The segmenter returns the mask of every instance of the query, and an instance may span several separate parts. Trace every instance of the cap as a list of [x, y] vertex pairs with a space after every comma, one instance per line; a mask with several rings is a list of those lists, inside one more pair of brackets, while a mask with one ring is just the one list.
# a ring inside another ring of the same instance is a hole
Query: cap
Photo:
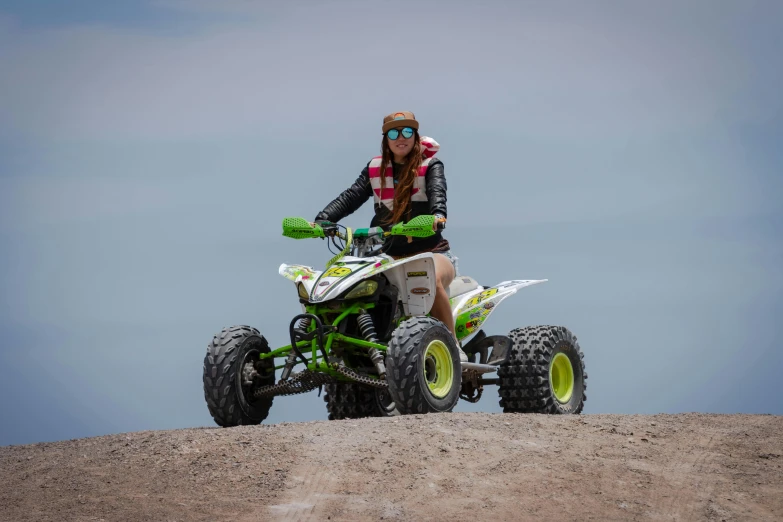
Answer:
[[412, 112], [406, 111], [398, 112], [387, 115], [383, 120], [382, 132], [385, 134], [390, 129], [397, 127], [409, 126], [417, 130], [419, 129], [419, 124]]

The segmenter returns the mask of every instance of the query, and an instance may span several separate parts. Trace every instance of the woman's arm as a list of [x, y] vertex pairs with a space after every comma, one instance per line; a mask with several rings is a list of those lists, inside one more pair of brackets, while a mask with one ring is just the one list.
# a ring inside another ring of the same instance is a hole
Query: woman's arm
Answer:
[[443, 163], [439, 160], [434, 160], [429, 166], [425, 178], [427, 195], [430, 211], [433, 215], [438, 214], [447, 218], [447, 184], [445, 176]]
[[332, 201], [316, 216], [315, 221], [327, 220], [335, 223], [359, 209], [372, 195], [372, 190], [369, 178], [369, 169], [367, 165], [353, 184]]

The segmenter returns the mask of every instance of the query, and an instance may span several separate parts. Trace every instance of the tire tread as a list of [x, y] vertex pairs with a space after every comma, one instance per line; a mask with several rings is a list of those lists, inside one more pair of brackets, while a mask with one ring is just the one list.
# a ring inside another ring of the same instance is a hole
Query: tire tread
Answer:
[[[546, 414], [581, 413], [587, 398], [584, 392], [587, 388], [587, 374], [584, 367], [584, 355], [579, 346], [576, 336], [563, 326], [540, 325], [514, 329], [508, 334], [512, 341], [512, 346], [508, 361], [499, 367], [497, 373], [500, 380], [498, 391], [500, 398], [499, 404], [505, 413], [542, 413]], [[582, 385], [582, 397], [577, 406], [571, 411], [564, 411], [563, 407], [555, 400], [549, 385], [548, 365], [555, 347], [562, 340], [568, 341], [575, 349], [581, 365]]]
[[[420, 345], [426, 331], [433, 327], [442, 327], [448, 335], [451, 335], [443, 323], [431, 317], [417, 316], [407, 320], [399, 325], [394, 331], [388, 349], [386, 362], [389, 390], [402, 413], [429, 413], [437, 411], [429, 404], [424, 395], [423, 386], [420, 382], [421, 376], [416, 370], [421, 350]], [[461, 372], [458, 365], [454, 377], [457, 382], [456, 388], [460, 388]], [[453, 406], [446, 411], [451, 411], [458, 400], [458, 394]]]
[[[257, 329], [247, 326], [234, 326], [225, 328], [213, 337], [212, 341], [208, 344], [203, 366], [203, 382], [204, 394], [208, 409], [213, 419], [219, 426], [228, 427], [240, 425], [259, 424], [267, 417], [274, 398], [261, 399], [253, 403], [256, 415], [252, 417], [246, 414], [239, 405], [235, 385], [237, 374], [241, 369], [236, 368], [235, 363], [240, 352], [237, 348], [253, 337], [258, 338], [258, 343], [264, 343], [263, 338]], [[229, 355], [228, 363], [222, 364]]]

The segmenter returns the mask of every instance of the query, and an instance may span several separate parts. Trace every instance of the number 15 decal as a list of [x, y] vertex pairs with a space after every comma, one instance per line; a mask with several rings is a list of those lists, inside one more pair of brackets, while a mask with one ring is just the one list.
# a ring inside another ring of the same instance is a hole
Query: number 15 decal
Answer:
[[344, 267], [333, 267], [323, 274], [323, 277], [343, 277], [351, 273], [351, 269]]

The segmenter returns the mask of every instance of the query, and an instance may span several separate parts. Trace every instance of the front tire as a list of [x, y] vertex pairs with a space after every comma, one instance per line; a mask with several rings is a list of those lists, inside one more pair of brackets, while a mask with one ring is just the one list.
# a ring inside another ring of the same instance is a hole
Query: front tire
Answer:
[[513, 330], [508, 334], [512, 341], [511, 352], [507, 361], [498, 368], [500, 404], [504, 412], [559, 414], [577, 414], [581, 412], [587, 398], [585, 393], [587, 375], [585, 371], [584, 356], [574, 335], [567, 328], [560, 326], [533, 326]]
[[443, 323], [434, 318], [421, 316], [409, 319], [400, 324], [393, 332], [387, 353], [386, 364], [389, 395], [401, 414], [446, 412], [451, 411], [458, 402], [461, 385], [461, 365], [459, 357], [459, 348], [452, 334]]
[[[224, 329], [215, 336], [208, 346], [203, 368], [203, 384], [205, 397], [210, 414], [218, 425], [224, 427], [259, 424], [267, 417], [273, 401], [273, 396], [257, 399], [253, 398], [253, 392], [257, 387], [275, 384], [274, 364], [272, 359], [259, 360], [259, 355], [270, 351], [267, 341], [257, 329], [247, 326], [234, 326]], [[252, 384], [244, 383], [252, 375]]]

